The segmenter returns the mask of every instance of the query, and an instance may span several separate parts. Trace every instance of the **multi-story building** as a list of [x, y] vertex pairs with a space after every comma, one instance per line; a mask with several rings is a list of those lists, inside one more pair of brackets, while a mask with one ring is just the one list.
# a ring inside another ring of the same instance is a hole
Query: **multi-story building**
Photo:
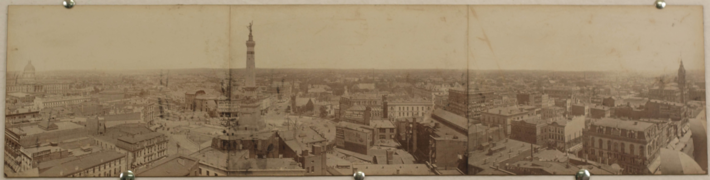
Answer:
[[563, 107], [566, 112], [569, 111], [570, 111], [570, 107], [572, 103], [573, 102], [569, 99], [555, 99], [554, 102], [554, 106], [559, 107]]
[[679, 88], [677, 84], [676, 83], [673, 83], [669, 84], [665, 84], [660, 86], [654, 87], [649, 89], [648, 95], [649, 99], [650, 99], [675, 102], [680, 102], [681, 97], [681, 93]]
[[385, 101], [383, 104], [383, 114], [385, 115], [384, 119], [393, 119], [405, 117], [417, 117], [422, 116], [433, 108], [433, 104], [431, 100], [418, 99], [420, 100], [399, 100]]
[[5, 158], [4, 162], [5, 166], [14, 172], [4, 172], [7, 174], [17, 173], [22, 172], [28, 170], [32, 168], [32, 157], [27, 153], [23, 149], [20, 143], [21, 136], [6, 127], [5, 132]]
[[565, 114], [565, 108], [554, 106], [548, 106], [550, 107], [546, 107], [542, 108], [541, 117], [542, 119], [546, 120], [550, 120], [554, 118], [563, 117]]
[[589, 117], [597, 119], [611, 116], [611, 108], [610, 108], [606, 106], [596, 105], [594, 105], [589, 107]]
[[152, 132], [148, 127], [132, 125], [122, 125], [106, 129], [103, 127], [99, 128], [100, 133], [94, 136], [97, 141], [97, 143], [105, 149], [113, 150], [127, 155], [126, 158], [127, 167], [133, 169], [137, 169], [157, 160], [167, 157], [168, 138], [165, 134], [157, 132]]
[[44, 108], [57, 107], [69, 106], [73, 105], [77, 105], [85, 102], [89, 102], [91, 99], [90, 97], [78, 96], [73, 96], [71, 97], [62, 97], [40, 98], [35, 98], [35, 104], [39, 105], [40, 109]]
[[654, 100], [650, 100], [645, 104], [646, 113], [648, 114], [648, 118], [661, 119], [665, 119], [666, 118], [678, 121], [689, 117], [688, 112], [688, 108], [684, 104], [680, 103], [666, 101]]
[[449, 95], [448, 102], [449, 105], [446, 109], [458, 115], [465, 117], [469, 119], [478, 120], [480, 119], [481, 113], [494, 106], [495, 95], [493, 91], [483, 91], [472, 89], [467, 90], [463, 88], [450, 88], [449, 91]]
[[608, 107], [612, 108], [617, 106], [618, 101], [617, 98], [613, 97], [607, 97], [602, 100], [602, 105]]
[[570, 112], [569, 114], [573, 116], [588, 116], [589, 114], [589, 107], [585, 104], [573, 104], [571, 105], [570, 106]]
[[388, 140], [395, 140], [395, 134], [396, 136], [395, 127], [390, 120], [374, 120], [370, 122], [370, 127], [375, 131], [373, 132], [374, 136], [373, 137], [377, 140], [376, 143], [377, 145], [377, 141]]
[[[339, 115], [345, 115], [348, 110], [352, 107], [359, 106], [364, 107], [368, 107], [371, 109], [370, 114], [371, 117], [383, 117], [384, 112], [383, 109], [383, 102], [386, 98], [385, 94], [375, 93], [356, 94], [350, 95], [346, 90], [339, 100]], [[358, 109], [364, 109], [363, 107]]]
[[415, 122], [414, 139], [416, 148], [409, 152], [421, 163], [427, 162], [433, 164], [439, 169], [459, 169], [463, 171], [460, 166], [465, 165], [464, 156], [467, 150], [467, 145], [468, 121], [465, 117], [440, 109], [435, 109], [428, 121]]
[[511, 121], [510, 128], [511, 129], [510, 134], [510, 138], [513, 139], [533, 144], [540, 145], [544, 143], [542, 134], [543, 128], [547, 125], [546, 121], [537, 116], [527, 116], [522, 119], [516, 120]]
[[154, 162], [152, 166], [136, 171], [136, 176], [143, 177], [158, 177], [181, 176], [198, 176], [199, 171], [199, 160], [195, 158], [188, 157], [184, 155], [178, 155], [174, 155], [164, 159]]
[[537, 93], [519, 93], [521, 94], [517, 94], [517, 101], [518, 105], [528, 105], [538, 107], [546, 107], [548, 104], [548, 96], [547, 94]]
[[534, 111], [529, 111], [524, 108], [520, 106], [510, 106], [508, 107], [502, 107], [490, 109], [481, 113], [480, 122], [485, 125], [493, 127], [501, 127], [507, 136], [511, 134], [511, 121], [521, 120], [530, 116], [534, 115]]
[[481, 150], [486, 148], [491, 147], [492, 143], [497, 142], [502, 139], [507, 138], [503, 131], [501, 127], [492, 127], [484, 125], [480, 123], [476, 124], [471, 124], [468, 129], [468, 146], [469, 152], [475, 150]]
[[56, 165], [48, 169], [41, 171], [39, 175], [41, 177], [117, 177], [122, 171], [127, 169], [126, 154], [110, 150], [106, 150], [73, 158], [70, 160]]
[[698, 88], [692, 89], [689, 90], [689, 95], [688, 100], [693, 101], [706, 101], [706, 91], [704, 87], [704, 85], [702, 88]]
[[622, 174], [655, 174], [660, 164], [660, 151], [661, 147], [665, 146], [663, 135], [664, 127], [660, 124], [656, 124], [648, 122], [631, 120], [626, 120], [611, 118], [603, 118], [592, 123], [584, 133], [584, 150], [587, 159], [606, 164], [619, 164], [623, 170]]
[[335, 142], [336, 147], [350, 151], [355, 152], [362, 154], [367, 154], [368, 149], [373, 145], [373, 134], [372, 130], [366, 129], [359, 126], [341, 122], [336, 128], [336, 138]]
[[155, 132], [150, 133], [138, 134], [130, 136], [119, 137], [116, 146], [120, 152], [127, 153], [128, 156], [127, 161], [129, 163], [129, 167], [134, 168], [140, 167], [165, 157], [167, 157], [168, 140], [167, 136], [161, 133]]
[[11, 109], [6, 109], [5, 121], [6, 125], [11, 125], [23, 123], [27, 123], [39, 121], [41, 120], [41, 116], [39, 112], [39, 110], [28, 107], [30, 108], [15, 109], [9, 110]]
[[585, 122], [586, 118], [583, 116], [574, 116], [576, 117], [564, 118], [558, 118], [551, 122], [546, 125], [542, 130], [542, 138], [544, 142], [543, 146], [550, 148], [554, 148], [564, 152], [567, 152], [582, 142], [583, 132], [585, 126]]

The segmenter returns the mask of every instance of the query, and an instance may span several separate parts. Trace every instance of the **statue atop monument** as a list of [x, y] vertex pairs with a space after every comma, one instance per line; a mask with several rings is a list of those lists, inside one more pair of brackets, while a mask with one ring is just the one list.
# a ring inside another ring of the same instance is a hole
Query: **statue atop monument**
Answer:
[[253, 22], [254, 21], [250, 22], [249, 26], [246, 27], [249, 29], [250, 35], [252, 32], [252, 28]]

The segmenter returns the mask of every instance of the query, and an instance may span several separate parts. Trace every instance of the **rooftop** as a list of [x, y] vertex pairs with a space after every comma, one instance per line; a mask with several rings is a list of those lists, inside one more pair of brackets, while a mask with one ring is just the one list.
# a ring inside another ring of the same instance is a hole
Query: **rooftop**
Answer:
[[[49, 130], [52, 131], [70, 130], [77, 129], [82, 129], [85, 127], [75, 123], [69, 122], [53, 122], [53, 124], [57, 125], [58, 129], [54, 130]], [[33, 126], [28, 126], [20, 128], [18, 128], [20, 131], [26, 133], [26, 135], [30, 136], [31, 135], [40, 134], [48, 131], [42, 129], [37, 125], [31, 125]]]
[[650, 127], [651, 127], [655, 124], [652, 123], [640, 121], [624, 120], [612, 118], [603, 118], [592, 123], [597, 126], [610, 127], [623, 129], [637, 131], [644, 131]]
[[528, 113], [528, 111], [524, 108], [520, 106], [509, 106], [505, 107], [502, 107], [489, 109], [487, 112], [487, 113], [492, 114], [508, 116], [519, 115]]
[[373, 120], [370, 122], [370, 126], [376, 128], [395, 128], [391, 121], [387, 120]]
[[384, 165], [378, 164], [374, 165], [370, 164], [355, 164], [351, 166], [355, 169], [363, 172], [368, 175], [436, 175], [424, 164], [396, 164]]
[[86, 169], [95, 166], [105, 163], [109, 161], [118, 159], [123, 158], [125, 154], [113, 151], [101, 151], [101, 152], [89, 154], [79, 157], [77, 159], [61, 163], [40, 173], [40, 177], [61, 177], [69, 175]]
[[118, 139], [125, 142], [132, 143], [137, 143], [146, 140], [155, 138], [160, 136], [164, 136], [164, 134], [163, 133], [155, 132], [149, 132], [151, 133], [140, 134], [129, 136], [119, 137]]
[[464, 117], [442, 109], [435, 109], [432, 114], [432, 117], [436, 116], [439, 117], [443, 120], [456, 126], [458, 126], [455, 128], [466, 129], [467, 129], [468, 125], [468, 120]]
[[110, 115], [106, 115], [104, 116], [104, 120], [109, 121], [129, 120], [141, 120], [141, 113], [139, 112], [135, 112], [133, 113], [116, 114]]
[[138, 171], [136, 173], [137, 176], [146, 177], [157, 177], [176, 176], [178, 175], [183, 176], [187, 175], [191, 172], [190, 170], [198, 165], [198, 160], [196, 159], [181, 155], [174, 155], [151, 163], [150, 167], [145, 168]]

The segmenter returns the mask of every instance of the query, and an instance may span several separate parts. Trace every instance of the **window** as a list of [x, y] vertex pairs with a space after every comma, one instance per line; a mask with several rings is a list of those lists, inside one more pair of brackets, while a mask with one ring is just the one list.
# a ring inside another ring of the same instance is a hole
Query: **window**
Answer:
[[603, 140], [601, 139], [598, 140], [599, 143], [598, 144], [600, 149], [603, 149]]
[[635, 155], [634, 148], [633, 144], [630, 144], [629, 147], [629, 154], [634, 155]]
[[626, 144], [622, 143], [620, 145], [621, 148], [620, 149], [621, 153], [625, 153], [625, 145]]
[[612, 147], [612, 142], [609, 140], [607, 140], [607, 150], [611, 151]]
[[385, 135], [381, 135], [380, 134], [379, 139], [386, 139], [386, 136]]
[[645, 156], [645, 151], [643, 150], [645, 150], [643, 145], [640, 145], [639, 148], [639, 155], [641, 156]]
[[395, 129], [393, 128], [389, 130], [391, 131], [389, 132], [394, 133]]

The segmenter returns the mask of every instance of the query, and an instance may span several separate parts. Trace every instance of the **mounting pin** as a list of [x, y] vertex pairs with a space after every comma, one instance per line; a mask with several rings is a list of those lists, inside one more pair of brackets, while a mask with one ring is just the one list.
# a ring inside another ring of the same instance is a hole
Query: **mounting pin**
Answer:
[[364, 180], [365, 176], [365, 173], [361, 171], [357, 171], [353, 176], [355, 180]]
[[581, 169], [576, 173], [575, 178], [577, 180], [589, 180], [590, 178], [590, 174], [588, 170], [584, 169]]
[[134, 180], [135, 178], [135, 177], [134, 173], [130, 170], [129, 170], [125, 172], [122, 172], [120, 175], [120, 180]]
[[656, 8], [659, 9], [664, 9], [666, 5], [666, 4], [665, 0], [656, 0], [655, 3]]

